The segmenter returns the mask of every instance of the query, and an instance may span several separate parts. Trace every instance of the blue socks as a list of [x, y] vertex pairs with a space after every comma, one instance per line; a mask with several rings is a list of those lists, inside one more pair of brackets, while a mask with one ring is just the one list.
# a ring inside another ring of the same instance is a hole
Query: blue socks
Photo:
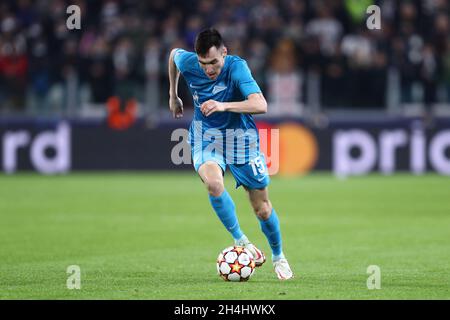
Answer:
[[[240, 243], [249, 242], [241, 230], [239, 224], [235, 210], [235, 206], [233, 201], [226, 189], [225, 189], [220, 196], [216, 197], [209, 195], [210, 202], [220, 220], [226, 228], [232, 235], [236, 243]], [[278, 217], [274, 209], [273, 208], [271, 214], [267, 220], [259, 220], [262, 232], [264, 233], [272, 250], [272, 260], [275, 261], [285, 258], [282, 249], [282, 244], [280, 228]]]
[[261, 228], [267, 239], [272, 250], [272, 257], [273, 261], [275, 261], [284, 258], [282, 251], [282, 244], [280, 228], [278, 217], [274, 209], [273, 208], [271, 214], [267, 220], [263, 220], [259, 219]]
[[235, 206], [233, 201], [226, 189], [225, 189], [220, 196], [216, 197], [209, 195], [210, 202], [220, 220], [226, 228], [232, 235], [235, 240], [240, 239], [243, 235], [243, 234], [240, 228], [235, 210]]

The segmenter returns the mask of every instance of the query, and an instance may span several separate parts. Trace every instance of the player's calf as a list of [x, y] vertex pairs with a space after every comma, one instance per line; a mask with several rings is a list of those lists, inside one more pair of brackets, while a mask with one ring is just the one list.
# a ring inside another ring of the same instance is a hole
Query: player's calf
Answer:
[[255, 214], [259, 220], [266, 220], [270, 217], [272, 210], [272, 205], [269, 199], [252, 199], [251, 203]]

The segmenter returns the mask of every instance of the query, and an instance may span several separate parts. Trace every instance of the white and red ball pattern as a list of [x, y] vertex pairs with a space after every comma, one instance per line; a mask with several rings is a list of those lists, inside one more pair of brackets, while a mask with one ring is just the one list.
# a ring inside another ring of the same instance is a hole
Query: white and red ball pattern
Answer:
[[223, 250], [219, 255], [217, 259], [217, 270], [219, 275], [226, 281], [231, 281], [235, 282], [242, 281], [247, 281], [253, 275], [255, 268], [255, 262], [253, 257], [251, 253], [245, 248], [241, 246], [231, 246]]

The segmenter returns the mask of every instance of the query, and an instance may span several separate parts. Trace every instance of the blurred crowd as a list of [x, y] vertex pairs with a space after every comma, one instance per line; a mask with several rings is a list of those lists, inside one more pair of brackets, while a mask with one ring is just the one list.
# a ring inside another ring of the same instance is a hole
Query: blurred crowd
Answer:
[[[323, 108], [339, 108], [384, 109], [390, 104], [421, 104], [427, 106], [439, 103], [450, 103], [450, 0], [216, 0], [96, 0], [65, 1], [61, 0], [1, 0], [0, 8], [0, 114], [32, 114], [37, 115], [60, 114], [78, 116], [104, 110], [106, 102], [114, 95], [124, 101], [135, 97], [143, 113], [156, 113], [167, 106], [168, 93], [167, 58], [171, 48], [180, 47], [192, 50], [196, 34], [203, 28], [213, 26], [222, 33], [230, 54], [245, 58], [270, 103], [270, 113], [274, 115], [300, 115], [311, 105], [319, 105]], [[381, 30], [368, 30], [366, 23], [369, 16], [365, 9], [374, 4], [381, 8]], [[81, 9], [81, 29], [69, 30], [66, 23], [70, 13], [66, 12], [68, 6], [75, 4]], [[192, 101], [183, 82], [180, 92], [187, 108], [192, 107]]]

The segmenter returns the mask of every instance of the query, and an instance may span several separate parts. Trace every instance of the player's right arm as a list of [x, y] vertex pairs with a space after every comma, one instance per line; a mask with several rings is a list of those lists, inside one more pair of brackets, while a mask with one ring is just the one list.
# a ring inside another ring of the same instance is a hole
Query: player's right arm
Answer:
[[169, 59], [168, 65], [169, 85], [170, 83], [169, 92], [169, 108], [172, 113], [174, 118], [181, 118], [183, 115], [183, 104], [182, 100], [178, 96], [178, 85], [180, 74], [180, 72], [175, 63], [174, 58], [177, 49], [173, 49], [170, 54]]

